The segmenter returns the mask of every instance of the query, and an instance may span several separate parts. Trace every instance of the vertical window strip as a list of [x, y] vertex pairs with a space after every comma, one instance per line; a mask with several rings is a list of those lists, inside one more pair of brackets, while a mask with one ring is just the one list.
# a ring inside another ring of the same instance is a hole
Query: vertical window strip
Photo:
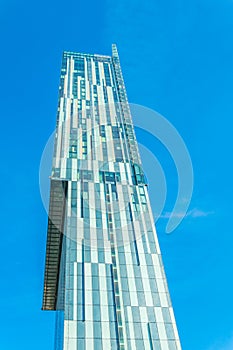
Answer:
[[138, 250], [136, 238], [135, 231], [133, 223], [133, 218], [132, 211], [130, 203], [129, 204], [129, 209], [130, 217], [132, 222], [132, 226], [133, 240], [134, 247], [136, 259], [137, 265], [140, 266], [140, 262]]
[[94, 154], [93, 139], [92, 135], [90, 135], [90, 141], [91, 155], [92, 160], [94, 160], [95, 159]]
[[99, 68], [98, 61], [93, 62], [95, 63], [95, 69], [96, 77], [96, 81], [97, 85], [100, 85], [100, 79]]
[[[114, 240], [114, 235], [112, 226], [108, 220], [108, 225], [110, 236], [111, 253], [112, 257], [112, 263], [110, 266], [112, 287], [114, 304], [114, 310], [116, 329], [117, 346], [118, 350], [124, 350], [124, 341], [122, 329], [122, 323], [121, 308], [120, 301], [119, 288], [118, 277], [116, 261], [115, 257], [116, 255]], [[105, 184], [105, 197], [107, 204], [107, 209], [106, 213], [108, 218], [110, 214], [112, 218], [113, 214], [111, 208], [111, 201], [110, 197], [109, 184]]]
[[93, 81], [92, 80], [92, 67], [90, 58], [86, 58], [87, 66], [88, 79], [90, 83], [91, 85]]
[[83, 193], [83, 189], [81, 189], [81, 198], [80, 203], [81, 201], [80, 205], [81, 203], [81, 218], [84, 218], [84, 201], [82, 193]]
[[107, 63], [103, 63], [104, 71], [105, 78], [106, 84], [106, 86], [111, 86], [111, 81], [110, 77], [109, 64]]
[[147, 323], [148, 337], [149, 338], [150, 350], [154, 350], [152, 339], [150, 327], [150, 325], [151, 324]]
[[68, 72], [68, 76], [67, 89], [67, 96], [69, 99], [70, 95], [70, 87], [71, 71], [71, 56], [70, 59], [69, 57], [67, 61], [68, 65], [68, 70], [67, 68]]
[[84, 323], [85, 319], [85, 265], [84, 258], [85, 260], [84, 238], [82, 241], [82, 320]]
[[116, 299], [115, 296], [114, 279], [113, 270], [113, 266], [111, 263], [110, 268], [111, 276], [112, 290], [112, 294], [114, 302], [114, 311], [115, 327], [116, 337], [117, 345], [117, 349], [120, 350], [119, 332], [118, 330], [117, 313], [117, 308], [115, 300]]
[[137, 265], [140, 266], [140, 261], [139, 257], [137, 244], [135, 234], [134, 227], [133, 229], [134, 243], [135, 254], [136, 256]]

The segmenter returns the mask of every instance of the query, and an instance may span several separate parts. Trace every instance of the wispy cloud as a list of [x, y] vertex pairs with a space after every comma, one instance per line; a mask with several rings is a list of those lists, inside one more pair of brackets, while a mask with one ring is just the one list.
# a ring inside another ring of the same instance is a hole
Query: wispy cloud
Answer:
[[186, 216], [193, 217], [193, 218], [198, 217], [207, 217], [205, 216], [213, 215], [214, 213], [214, 211], [204, 211], [197, 208], [195, 208], [193, 209], [189, 211], [188, 211]]
[[174, 212], [165, 212], [165, 213], [160, 215], [160, 218], [168, 219], [172, 216], [178, 218], [188, 217], [195, 218], [208, 217], [206, 216], [213, 215], [214, 213], [214, 211], [204, 211], [197, 208], [193, 208], [186, 213], [182, 212], [172, 213]]
[[232, 338], [223, 343], [219, 342], [213, 345], [209, 348], [207, 349], [210, 350], [232, 350], [233, 348], [233, 336]]

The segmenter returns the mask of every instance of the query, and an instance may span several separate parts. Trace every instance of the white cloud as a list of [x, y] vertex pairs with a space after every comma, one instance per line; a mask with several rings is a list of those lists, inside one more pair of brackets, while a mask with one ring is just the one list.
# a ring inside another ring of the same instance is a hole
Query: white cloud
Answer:
[[219, 342], [215, 344], [209, 348], [207, 349], [210, 350], [233, 350], [233, 336], [232, 338], [223, 343]]
[[181, 212], [174, 213], [170, 212], [166, 212], [163, 214], [161, 214], [160, 218], [169, 219], [171, 216], [179, 218], [188, 217], [195, 218], [206, 217], [210, 215], [214, 214], [214, 211], [204, 211], [197, 208], [196, 208], [189, 210], [187, 213]]

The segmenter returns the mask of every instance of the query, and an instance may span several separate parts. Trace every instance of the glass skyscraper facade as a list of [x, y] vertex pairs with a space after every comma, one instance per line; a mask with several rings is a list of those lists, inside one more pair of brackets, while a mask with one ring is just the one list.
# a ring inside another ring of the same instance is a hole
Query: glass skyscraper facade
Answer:
[[55, 350], [180, 350], [181, 347], [162, 262], [161, 255], [149, 200], [146, 180], [142, 168], [116, 46], [112, 46], [112, 56], [64, 52], [62, 62], [57, 120], [51, 178], [43, 305], [43, 310], [57, 310], [55, 346]]

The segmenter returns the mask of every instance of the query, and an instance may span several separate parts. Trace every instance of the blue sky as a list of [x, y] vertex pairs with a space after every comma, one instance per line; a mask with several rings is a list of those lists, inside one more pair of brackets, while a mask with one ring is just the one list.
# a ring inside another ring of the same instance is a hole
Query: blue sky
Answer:
[[[40, 199], [38, 177], [40, 158], [45, 144], [55, 125], [59, 76], [62, 51], [67, 50], [110, 54], [111, 43], [116, 42], [119, 50], [129, 101], [152, 108], [167, 118], [177, 129], [182, 136], [191, 154], [195, 177], [193, 197], [189, 214], [171, 236], [164, 233], [168, 212], [172, 209], [177, 189], [174, 165], [163, 147], [153, 139], [146, 138], [142, 131], [138, 133], [138, 140], [150, 149], [160, 161], [166, 175], [168, 195], [162, 218], [157, 223], [158, 234], [181, 339], [184, 350], [228, 350], [233, 348], [233, 329], [232, 316], [233, 310], [232, 253], [233, 239], [231, 223], [232, 213], [232, 165], [233, 67], [233, 1], [228, 0], [160, 1], [123, 1], [113, 2], [109, 0], [85, 3], [80, 1], [62, 1], [18, 2], [9, 0], [1, 2], [0, 21], [1, 43], [1, 165], [2, 184], [1, 195], [2, 232], [0, 305], [1, 309], [0, 327], [1, 331], [0, 348], [9, 350], [22, 349], [53, 349], [54, 327], [54, 314], [40, 311], [41, 306], [47, 217]], [[145, 164], [149, 180], [152, 170], [149, 165]], [[152, 203], [156, 195], [150, 186]]]

